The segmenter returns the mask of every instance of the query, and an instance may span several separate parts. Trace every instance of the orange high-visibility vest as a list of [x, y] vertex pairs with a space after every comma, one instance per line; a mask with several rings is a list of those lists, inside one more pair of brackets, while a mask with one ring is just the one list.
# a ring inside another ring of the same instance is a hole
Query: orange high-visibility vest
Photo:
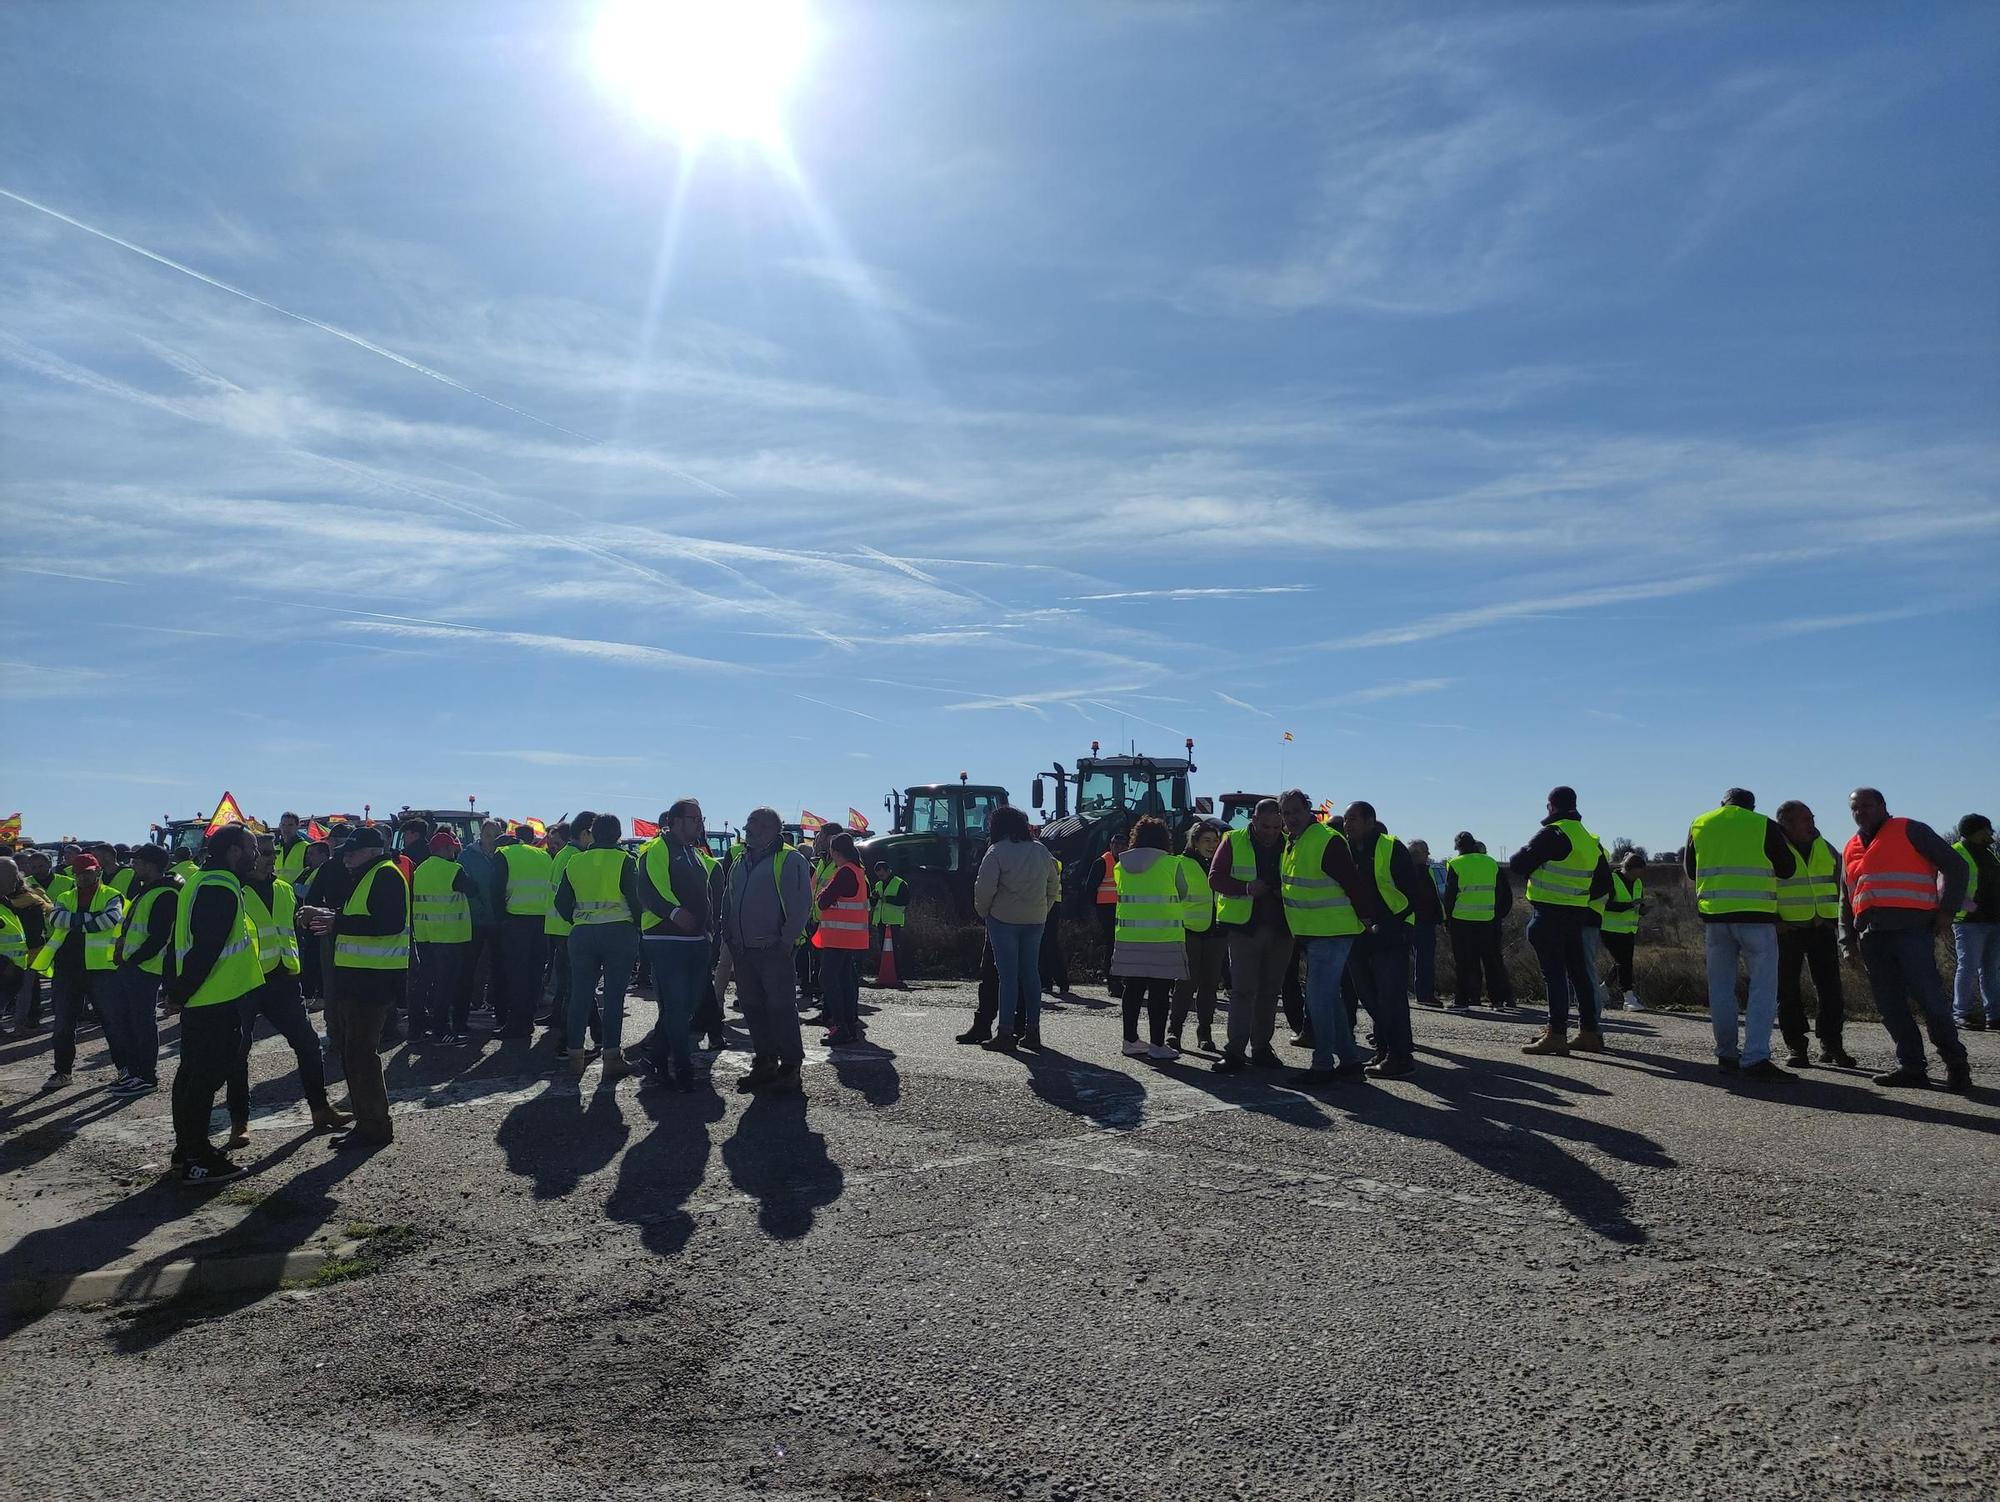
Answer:
[[1102, 870], [1100, 883], [1095, 896], [1096, 905], [1115, 906], [1118, 901], [1116, 879], [1116, 855], [1108, 851], [1102, 857]]
[[[870, 909], [867, 892], [867, 882], [860, 865], [852, 861], [837, 861], [827, 883], [831, 885], [844, 870], [854, 872], [856, 891], [854, 895], [838, 899], [831, 906], [819, 909], [818, 925], [811, 942], [815, 948], [843, 950], [866, 950], [869, 946]], [[824, 885], [815, 898], [825, 893]]]
[[1887, 820], [1865, 847], [1858, 832], [1850, 838], [1844, 853], [1845, 874], [1852, 911], [1858, 916], [1873, 907], [1934, 910], [1938, 903], [1937, 868], [1917, 851], [1908, 838], [1908, 818], [1894, 817]]

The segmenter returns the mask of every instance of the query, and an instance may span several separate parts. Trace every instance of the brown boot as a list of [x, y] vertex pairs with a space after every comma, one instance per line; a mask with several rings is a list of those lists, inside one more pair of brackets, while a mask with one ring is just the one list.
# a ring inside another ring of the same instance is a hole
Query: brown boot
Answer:
[[352, 1118], [337, 1111], [325, 1099], [310, 1103], [313, 1128], [315, 1132], [341, 1131], [352, 1125]]
[[1529, 1044], [1522, 1047], [1522, 1053], [1530, 1055], [1549, 1055], [1566, 1056], [1569, 1052], [1569, 1046], [1565, 1034], [1556, 1032], [1552, 1027], [1547, 1027]]
[[1568, 1046], [1569, 1052], [1602, 1053], [1607, 1050], [1601, 1031], [1596, 1029], [1582, 1028], [1569, 1041]]

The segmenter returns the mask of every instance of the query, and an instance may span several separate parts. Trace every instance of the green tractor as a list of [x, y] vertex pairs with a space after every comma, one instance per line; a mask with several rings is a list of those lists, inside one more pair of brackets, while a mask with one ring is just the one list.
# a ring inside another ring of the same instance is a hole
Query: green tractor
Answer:
[[1059, 763], [1033, 781], [1032, 800], [1037, 812], [1045, 810], [1045, 779], [1054, 781], [1055, 807], [1040, 836], [1062, 863], [1065, 910], [1080, 914], [1093, 904], [1102, 860], [1114, 837], [1122, 836], [1138, 818], [1152, 813], [1167, 820], [1177, 848], [1190, 824], [1202, 816], [1189, 792], [1189, 777], [1197, 769], [1192, 761], [1193, 740], [1187, 739], [1184, 758], [1156, 758], [1134, 753], [1104, 757], [1099, 742], [1091, 742], [1091, 756], [1078, 760], [1072, 773]]
[[908, 882], [911, 913], [928, 909], [956, 924], [973, 921], [972, 895], [975, 876], [988, 844], [988, 828], [994, 810], [1010, 803], [1007, 789], [996, 785], [970, 784], [963, 772], [958, 783], [916, 786], [886, 795], [884, 803], [891, 816], [892, 831], [860, 839], [858, 847], [863, 866], [872, 878], [876, 862], [886, 862], [892, 873]]

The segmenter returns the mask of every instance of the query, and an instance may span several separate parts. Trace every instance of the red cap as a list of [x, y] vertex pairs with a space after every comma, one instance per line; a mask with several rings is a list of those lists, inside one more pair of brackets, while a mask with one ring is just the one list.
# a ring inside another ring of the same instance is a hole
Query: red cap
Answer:
[[458, 840], [453, 832], [447, 829], [442, 829], [432, 834], [429, 843], [430, 854], [444, 856], [455, 852], [460, 848]]
[[74, 872], [84, 872], [97, 873], [101, 870], [100, 863], [95, 856], [86, 853], [74, 856], [69, 863], [69, 869]]

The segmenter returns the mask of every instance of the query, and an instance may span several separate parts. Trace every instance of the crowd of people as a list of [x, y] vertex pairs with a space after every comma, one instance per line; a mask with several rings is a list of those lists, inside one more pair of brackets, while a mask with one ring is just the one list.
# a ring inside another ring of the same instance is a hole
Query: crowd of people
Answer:
[[[208, 834], [198, 862], [156, 845], [0, 852], [0, 1031], [35, 1028], [48, 991], [53, 1090], [70, 1086], [79, 1024], [96, 1016], [124, 1097], [157, 1090], [163, 1017], [180, 1024], [172, 1107], [177, 1172], [193, 1185], [240, 1173], [229, 1153], [248, 1144], [250, 1048], [260, 1019], [290, 1045], [314, 1125], [345, 1149], [380, 1149], [394, 1138], [380, 1055], [405, 1035], [447, 1048], [472, 1044], [474, 1023], [502, 1042], [548, 1031], [560, 1066], [687, 1092], [702, 1087], [695, 1051], [725, 1048], [725, 992], [733, 980], [752, 1055], [738, 1091], [798, 1092], [805, 1049], [800, 997], [816, 998], [829, 1046], [862, 1041], [861, 973], [907, 921], [909, 883], [883, 865], [866, 872], [852, 834], [823, 827], [807, 852], [787, 844], [778, 812], [758, 807], [722, 859], [711, 853], [702, 807], [690, 797], [663, 811], [655, 837], [631, 843], [615, 814], [586, 812], [540, 832], [487, 819], [471, 846], [420, 817], [306, 837], [292, 813], [269, 835], [232, 823]], [[1557, 787], [1536, 833], [1503, 864], [1467, 831], [1438, 864], [1424, 842], [1396, 839], [1366, 801], [1333, 815], [1298, 788], [1257, 804], [1245, 829], [1197, 821], [1178, 838], [1161, 816], [1142, 815], [1110, 842], [1091, 890], [1127, 1056], [1163, 1062], [1182, 1055], [1188, 1018], [1218, 1073], [1283, 1067], [1274, 1045], [1280, 1007], [1311, 1062], [1287, 1080], [1299, 1090], [1416, 1071], [1411, 1002], [1438, 1006], [1438, 931], [1448, 936], [1456, 980], [1452, 1007], [1516, 1006], [1500, 935], [1520, 881], [1548, 1015], [1528, 1054], [1602, 1053], [1610, 999], [1639, 1012], [1633, 956], [1645, 899], [1643, 857], [1613, 856], [1582, 821], [1573, 789]], [[1931, 1084], [1925, 1036], [1943, 1064], [1945, 1089], [1970, 1088], [1961, 1028], [2000, 1027], [2000, 880], [1989, 819], [1966, 815], [1952, 842], [1861, 788], [1849, 800], [1856, 831], [1837, 854], [1804, 803], [1786, 802], [1768, 819], [1745, 789], [1693, 820], [1682, 861], [1703, 925], [1716, 1067], [1751, 1081], [1788, 1078], [1771, 1056], [1775, 1029], [1800, 1068], [1816, 1032], [1822, 1061], [1848, 1068], [1841, 960], [1861, 965], [1897, 1060], [1874, 1081], [1892, 1089]], [[1021, 809], [996, 809], [971, 899], [986, 933], [977, 1010], [960, 1043], [1039, 1051], [1043, 992], [1071, 989], [1060, 929], [1063, 871]], [[626, 1049], [624, 1003], [635, 979], [653, 987], [659, 1017], [650, 1035]], [[1950, 930], [1957, 949], [1953, 994], [1946, 994], [1933, 937]], [[346, 1079], [347, 1111], [328, 1099], [328, 1058]], [[231, 1130], [218, 1147], [209, 1123], [221, 1091]], [[1809, 973], [1817, 1005], [1809, 1028], [1802, 987]]]

